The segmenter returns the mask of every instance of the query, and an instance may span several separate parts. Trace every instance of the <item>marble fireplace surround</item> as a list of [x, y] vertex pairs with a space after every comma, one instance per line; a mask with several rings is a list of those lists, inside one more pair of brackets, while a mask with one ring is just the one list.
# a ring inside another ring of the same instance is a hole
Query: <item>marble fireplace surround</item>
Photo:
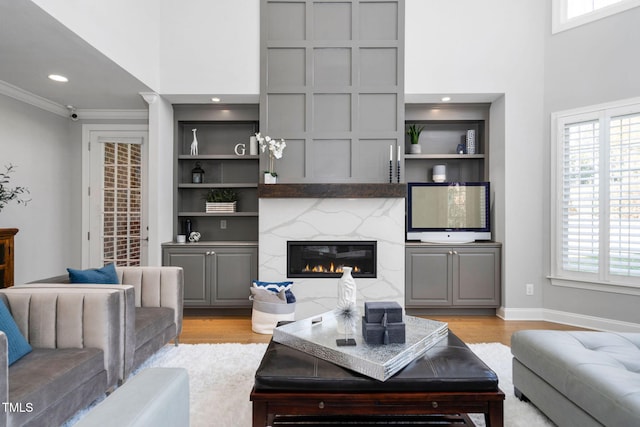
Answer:
[[287, 240], [325, 241], [329, 240], [352, 241], [374, 240], [378, 242], [377, 251], [377, 278], [357, 278], [357, 300], [361, 313], [365, 301], [396, 301], [404, 308], [405, 292], [405, 202], [406, 184], [286, 184], [264, 185], [258, 186], [259, 210], [259, 259], [258, 278], [264, 281], [275, 281], [292, 280], [294, 284], [292, 289], [297, 299], [296, 319], [305, 318], [335, 309], [337, 296], [337, 278], [299, 278], [287, 279], [286, 271], [287, 255]]

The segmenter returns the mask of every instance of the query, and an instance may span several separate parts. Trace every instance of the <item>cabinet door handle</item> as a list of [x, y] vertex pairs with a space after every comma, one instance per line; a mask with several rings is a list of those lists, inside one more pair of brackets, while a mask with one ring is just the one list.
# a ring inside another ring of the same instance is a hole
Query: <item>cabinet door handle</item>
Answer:
[[449, 250], [451, 251], [448, 251], [449, 256], [450, 255], [453, 255], [453, 251]]
[[457, 251], [453, 251], [454, 256], [455, 255], [458, 255], [458, 252]]

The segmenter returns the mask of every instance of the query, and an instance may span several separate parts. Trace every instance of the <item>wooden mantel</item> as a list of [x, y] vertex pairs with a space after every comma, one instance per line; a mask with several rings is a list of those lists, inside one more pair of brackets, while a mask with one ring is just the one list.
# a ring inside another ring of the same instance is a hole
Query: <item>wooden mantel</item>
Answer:
[[261, 198], [405, 198], [406, 194], [406, 184], [402, 183], [340, 183], [306, 184], [302, 183], [296, 184], [258, 184], [258, 197]]

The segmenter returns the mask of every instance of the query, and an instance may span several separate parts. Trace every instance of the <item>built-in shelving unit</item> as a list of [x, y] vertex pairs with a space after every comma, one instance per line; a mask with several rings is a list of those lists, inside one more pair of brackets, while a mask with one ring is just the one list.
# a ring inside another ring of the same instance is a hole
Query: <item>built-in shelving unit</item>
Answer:
[[[201, 233], [203, 241], [257, 241], [257, 226], [258, 210], [257, 191], [259, 175], [259, 155], [249, 155], [249, 138], [259, 130], [257, 120], [246, 120], [246, 116], [236, 120], [177, 120], [176, 147], [175, 234], [184, 233], [186, 219], [191, 221], [193, 230]], [[217, 213], [207, 213], [205, 209], [205, 199], [207, 192], [212, 189], [233, 189], [238, 195], [236, 212]], [[200, 183], [192, 183], [192, 171], [198, 164], [204, 171], [204, 180]], [[190, 155], [193, 138], [193, 129], [197, 129], [198, 155]], [[235, 148], [239, 144], [244, 144], [244, 147]]]
[[[163, 243], [163, 265], [181, 266], [184, 271], [184, 307], [223, 310], [246, 310], [252, 306], [249, 300], [249, 283], [257, 277], [258, 204], [259, 154], [250, 155], [250, 139], [258, 130], [258, 105], [205, 106], [201, 105], [174, 105], [175, 129], [174, 175], [174, 235], [185, 233], [185, 222], [189, 218], [193, 230], [202, 234], [199, 242], [178, 243], [174, 241]], [[205, 196], [210, 189], [233, 189], [238, 196], [235, 212], [206, 213]], [[193, 182], [192, 173], [197, 163], [204, 172], [204, 177], [201, 182]], [[197, 129], [198, 155], [192, 155], [193, 129]]]
[[[408, 312], [414, 314], [440, 314], [444, 313], [481, 314], [493, 313], [500, 304], [501, 292], [501, 244], [494, 242], [480, 242], [457, 245], [432, 244], [417, 242], [407, 242], [405, 255], [406, 307]], [[489, 104], [407, 104], [405, 110], [405, 130], [414, 124], [423, 128], [419, 138], [422, 154], [404, 154], [405, 182], [432, 182], [433, 169], [434, 165], [446, 165], [447, 182], [470, 182], [489, 181]], [[466, 144], [467, 130], [475, 130], [475, 154], [459, 154], [457, 150], [458, 144]], [[407, 135], [405, 142], [406, 153], [410, 151], [410, 141]]]
[[[405, 129], [414, 124], [424, 128], [419, 138], [422, 154], [409, 154], [411, 144], [407, 135], [405, 142], [406, 153], [404, 165], [406, 182], [431, 182], [433, 166], [441, 164], [446, 165], [447, 175], [447, 181], [467, 182], [488, 181], [488, 170], [486, 166], [488, 162], [489, 144], [488, 132], [489, 104], [407, 104], [405, 110]], [[474, 130], [476, 137], [476, 152], [472, 154], [460, 154], [456, 151], [458, 144], [466, 144], [466, 135], [468, 130]]]

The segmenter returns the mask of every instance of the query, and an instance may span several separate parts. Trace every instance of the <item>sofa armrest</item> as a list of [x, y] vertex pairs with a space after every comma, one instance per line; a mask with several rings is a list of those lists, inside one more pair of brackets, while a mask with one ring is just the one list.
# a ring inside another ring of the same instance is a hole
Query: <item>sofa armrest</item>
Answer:
[[31, 286], [22, 286], [0, 290], [0, 296], [11, 312], [20, 330], [32, 347], [41, 348], [97, 348], [103, 351], [108, 387], [116, 386], [121, 368], [121, 355], [120, 340], [123, 326], [120, 322], [120, 291], [107, 289], [95, 289], [68, 287], [62, 288], [39, 288]]
[[148, 266], [143, 267], [117, 267], [116, 269], [120, 283], [134, 286], [136, 301], [135, 303], [136, 307], [166, 307], [174, 309], [174, 318], [176, 325], [176, 337], [182, 332], [183, 306], [183, 297], [184, 287], [183, 270], [181, 267], [165, 266], [160, 267]]
[[[0, 402], [9, 402], [9, 392], [8, 369], [8, 343], [7, 338], [4, 332], [0, 331]], [[0, 407], [0, 426], [6, 426], [7, 422], [7, 411]]]
[[130, 285], [90, 284], [72, 284], [67, 282], [57, 283], [31, 282], [31, 283], [15, 286], [17, 289], [21, 287], [54, 289], [59, 288], [67, 289], [71, 286], [83, 289], [104, 289], [115, 290], [119, 292], [119, 302], [120, 324], [124, 326], [121, 328], [120, 341], [121, 354], [120, 355], [120, 367], [119, 378], [120, 382], [125, 382], [133, 368], [134, 355], [136, 347], [135, 324], [135, 288]]

